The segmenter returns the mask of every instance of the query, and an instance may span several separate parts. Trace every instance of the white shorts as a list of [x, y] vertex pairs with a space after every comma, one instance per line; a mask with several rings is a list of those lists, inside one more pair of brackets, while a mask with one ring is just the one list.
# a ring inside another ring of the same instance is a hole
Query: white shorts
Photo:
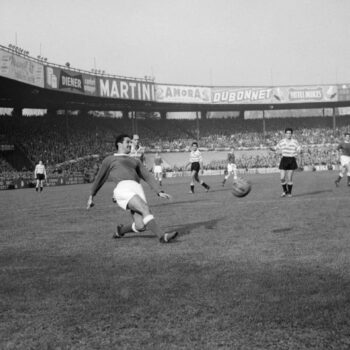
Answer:
[[346, 166], [346, 165], [350, 166], [350, 156], [342, 155], [340, 157], [341, 166]]
[[113, 192], [113, 197], [116, 201], [117, 203], [122, 209], [126, 210], [128, 209], [127, 207], [128, 203], [133, 196], [138, 195], [146, 202], [147, 202], [144, 191], [141, 185], [135, 181], [131, 180], [125, 180], [118, 183]]
[[157, 174], [161, 174], [162, 172], [162, 166], [158, 165], [155, 165], [154, 168], [154, 173]]
[[237, 168], [236, 164], [232, 163], [229, 163], [227, 166], [227, 171], [230, 173], [236, 170]]

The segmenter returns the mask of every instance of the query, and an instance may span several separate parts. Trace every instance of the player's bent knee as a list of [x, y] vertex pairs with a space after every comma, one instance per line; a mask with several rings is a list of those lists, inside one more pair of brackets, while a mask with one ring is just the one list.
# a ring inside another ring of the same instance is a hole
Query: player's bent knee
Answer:
[[152, 220], [154, 219], [154, 216], [151, 214], [148, 215], [143, 218], [143, 222], [145, 226]]
[[137, 233], [142, 232], [146, 230], [146, 227], [144, 225], [136, 224], [135, 221], [132, 225], [132, 228], [133, 232]]

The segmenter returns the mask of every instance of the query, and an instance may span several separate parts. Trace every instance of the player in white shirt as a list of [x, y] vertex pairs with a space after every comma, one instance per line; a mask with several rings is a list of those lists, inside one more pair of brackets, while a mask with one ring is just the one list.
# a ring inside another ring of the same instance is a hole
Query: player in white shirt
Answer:
[[145, 148], [140, 145], [140, 141], [139, 136], [140, 135], [134, 134], [132, 140], [132, 142], [130, 156], [136, 158], [140, 160], [143, 165], [145, 165], [146, 161], [145, 158]]
[[340, 158], [341, 170], [335, 182], [336, 186], [338, 187], [340, 182], [346, 172], [347, 174], [347, 185], [350, 186], [350, 133], [346, 132], [344, 136], [344, 141], [339, 144], [337, 148], [338, 152], [339, 152]]
[[185, 168], [187, 168], [190, 164], [191, 166], [191, 174], [190, 193], [194, 195], [194, 183], [197, 182], [201, 184], [206, 190], [207, 193], [210, 189], [210, 186], [209, 186], [203, 181], [199, 179], [199, 172], [201, 168], [202, 170], [202, 175], [204, 171], [203, 168], [203, 162], [201, 153], [198, 148], [198, 143], [193, 141], [192, 146], [192, 150], [191, 150], [189, 162], [186, 164]]
[[36, 180], [36, 191], [38, 192], [40, 187], [40, 192], [44, 191], [43, 190], [43, 183], [47, 178], [46, 170], [44, 165], [42, 161], [38, 161], [40, 162], [35, 166], [34, 177]]
[[231, 174], [233, 175], [233, 181], [234, 183], [236, 179], [237, 181], [237, 167], [235, 163], [235, 158], [234, 149], [235, 148], [231, 147], [229, 153], [228, 151], [227, 160], [227, 174], [225, 174], [222, 184], [222, 186], [224, 186], [226, 181], [227, 181]]
[[280, 171], [281, 184], [283, 191], [280, 197], [292, 197], [293, 180], [293, 176], [294, 172], [298, 167], [296, 160], [297, 155], [301, 153], [301, 147], [296, 139], [292, 138], [293, 132], [293, 128], [285, 128], [285, 138], [280, 141], [275, 147], [271, 147], [271, 150], [281, 152], [282, 156], [279, 167]]
[[154, 176], [156, 180], [157, 181], [158, 181], [160, 186], [162, 186], [163, 169], [162, 166], [163, 161], [158, 152], [155, 154], [153, 172], [154, 170]]

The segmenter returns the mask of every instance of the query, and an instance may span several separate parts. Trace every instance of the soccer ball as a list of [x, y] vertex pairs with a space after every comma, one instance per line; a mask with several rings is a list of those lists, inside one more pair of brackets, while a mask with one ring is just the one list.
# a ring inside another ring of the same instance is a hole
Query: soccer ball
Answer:
[[233, 195], [237, 197], [244, 197], [249, 194], [249, 193], [251, 190], [251, 186], [250, 182], [244, 179], [240, 178], [237, 178], [233, 184], [232, 191]]

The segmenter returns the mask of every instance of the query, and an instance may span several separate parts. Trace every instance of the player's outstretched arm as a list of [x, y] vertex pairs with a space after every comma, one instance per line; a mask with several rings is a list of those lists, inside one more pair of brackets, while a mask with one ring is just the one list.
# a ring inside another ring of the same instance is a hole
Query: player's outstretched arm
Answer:
[[87, 205], [87, 209], [89, 209], [94, 206], [93, 197], [91, 194], [88, 199]]

